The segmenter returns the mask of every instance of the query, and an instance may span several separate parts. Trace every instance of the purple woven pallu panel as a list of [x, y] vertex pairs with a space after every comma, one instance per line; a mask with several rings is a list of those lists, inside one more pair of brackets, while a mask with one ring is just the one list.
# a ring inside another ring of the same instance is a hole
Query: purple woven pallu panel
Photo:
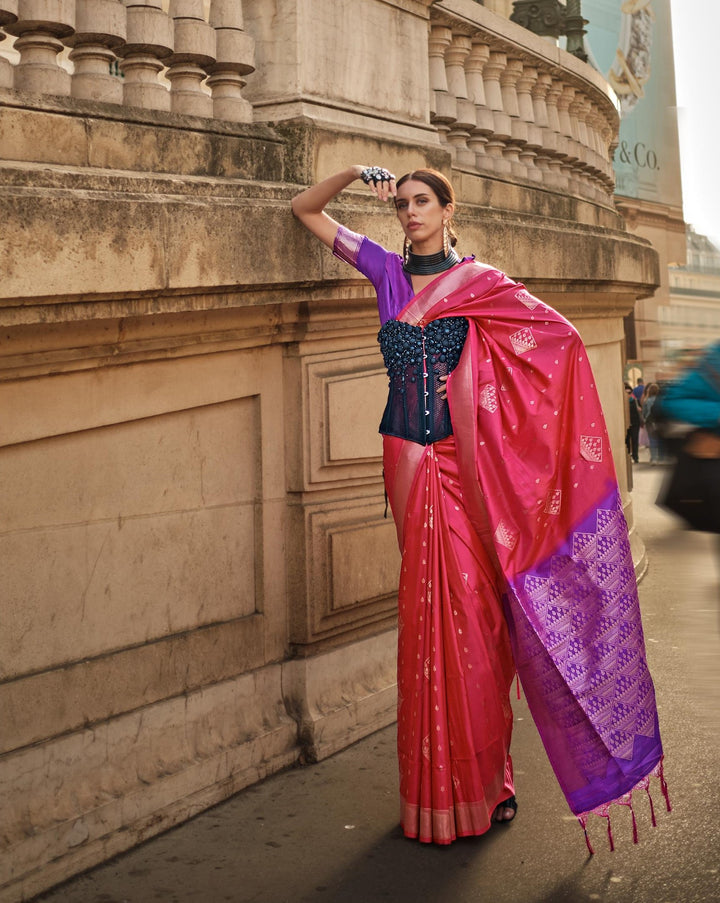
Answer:
[[512, 580], [506, 602], [516, 663], [534, 718], [552, 764], [573, 813], [580, 815], [622, 797], [640, 783], [660, 762], [662, 755], [653, 684], [647, 665], [636, 584], [627, 530], [618, 492], [599, 505], [571, 534], [566, 544], [542, 564]]

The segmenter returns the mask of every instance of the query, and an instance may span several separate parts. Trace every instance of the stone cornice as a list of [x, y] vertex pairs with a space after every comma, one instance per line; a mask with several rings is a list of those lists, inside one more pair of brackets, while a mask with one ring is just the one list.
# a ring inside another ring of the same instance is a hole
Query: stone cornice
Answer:
[[631, 229], [635, 229], [641, 224], [663, 229], [668, 232], [685, 234], [687, 227], [683, 217], [683, 212], [680, 207], [631, 197], [616, 195], [615, 201], [617, 208]]

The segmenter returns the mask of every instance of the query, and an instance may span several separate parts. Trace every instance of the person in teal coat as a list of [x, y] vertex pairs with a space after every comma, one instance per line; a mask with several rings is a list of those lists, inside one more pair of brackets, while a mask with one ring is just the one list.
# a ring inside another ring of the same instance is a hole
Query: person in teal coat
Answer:
[[695, 427], [720, 433], [720, 340], [708, 347], [704, 354], [675, 381], [667, 385], [662, 392], [660, 402], [663, 415], [673, 421], [687, 423]]

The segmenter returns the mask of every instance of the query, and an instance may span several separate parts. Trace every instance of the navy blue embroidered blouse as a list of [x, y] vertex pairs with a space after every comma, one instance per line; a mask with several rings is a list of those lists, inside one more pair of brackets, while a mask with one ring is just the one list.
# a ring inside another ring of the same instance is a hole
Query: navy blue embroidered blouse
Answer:
[[389, 396], [380, 426], [380, 433], [396, 436], [427, 445], [451, 435], [452, 427], [448, 402], [437, 394], [442, 385], [439, 377], [449, 374], [458, 364], [468, 330], [468, 321], [462, 317], [449, 317], [429, 322], [425, 328], [390, 319], [380, 328], [378, 338], [389, 377]]

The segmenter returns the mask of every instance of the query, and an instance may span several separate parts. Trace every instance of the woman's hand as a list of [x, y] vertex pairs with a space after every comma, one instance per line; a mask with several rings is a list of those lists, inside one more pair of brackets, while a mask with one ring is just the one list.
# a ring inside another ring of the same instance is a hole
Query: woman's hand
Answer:
[[446, 400], [447, 396], [447, 382], [449, 374], [445, 375], [439, 376], [439, 380], [442, 384], [437, 391], [437, 396], [442, 400]]
[[382, 167], [373, 166], [363, 168], [359, 174], [359, 178], [371, 189], [381, 201], [387, 201], [389, 197], [395, 197], [397, 193], [394, 174]]

